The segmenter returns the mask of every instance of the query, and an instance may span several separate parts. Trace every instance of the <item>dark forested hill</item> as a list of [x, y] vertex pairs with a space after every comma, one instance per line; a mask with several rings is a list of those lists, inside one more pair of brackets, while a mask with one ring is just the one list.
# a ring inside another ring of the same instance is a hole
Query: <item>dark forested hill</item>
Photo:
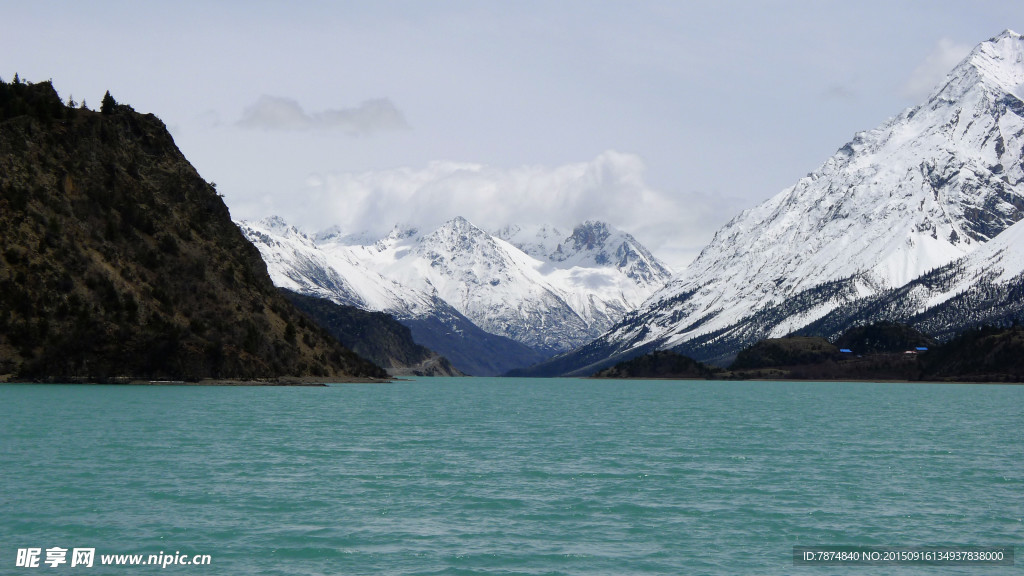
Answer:
[[441, 376], [459, 376], [464, 375], [444, 357], [414, 341], [411, 330], [386, 313], [365, 311], [355, 307], [339, 305], [327, 299], [304, 295], [282, 289], [282, 293], [298, 308], [347, 347], [385, 369], [392, 375]]
[[855, 380], [941, 381], [956, 382], [1024, 382], [1024, 328], [988, 326], [966, 330], [946, 343], [936, 344], [935, 340], [907, 325], [889, 322], [853, 327], [838, 337], [834, 344], [822, 338], [794, 336], [762, 340], [740, 352], [732, 366], [727, 370], [709, 367], [671, 351], [658, 351], [629, 360], [597, 373], [596, 377], [619, 378]]
[[600, 378], [654, 378], [677, 379], [714, 379], [723, 371], [703, 364], [683, 355], [670, 351], [655, 351], [655, 352], [622, 362], [612, 367], [597, 372], [593, 377]]
[[0, 378], [54, 381], [106, 381], [118, 378], [182, 379], [219, 378], [246, 379], [290, 376], [385, 377], [383, 370], [352, 353], [297, 311], [272, 285], [259, 254], [231, 221], [228, 210], [212, 184], [205, 182], [177, 148], [162, 121], [150, 114], [140, 114], [106, 96], [101, 112], [63, 105], [51, 83], [17, 83], [0, 83]]

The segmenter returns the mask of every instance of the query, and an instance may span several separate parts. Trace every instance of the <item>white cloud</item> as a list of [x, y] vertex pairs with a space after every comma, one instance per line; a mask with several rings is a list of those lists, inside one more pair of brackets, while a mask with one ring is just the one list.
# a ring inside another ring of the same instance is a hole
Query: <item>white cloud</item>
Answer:
[[396, 223], [409, 224], [428, 230], [460, 215], [486, 230], [494, 230], [509, 224], [548, 224], [567, 229], [587, 219], [602, 220], [631, 233], [671, 266], [679, 268], [693, 258], [732, 213], [727, 200], [699, 194], [672, 195], [652, 189], [644, 181], [645, 166], [638, 156], [608, 150], [590, 161], [554, 167], [528, 166], [506, 169], [471, 163], [434, 162], [421, 169], [406, 168], [370, 172], [317, 175], [307, 178], [303, 192], [286, 203], [267, 198], [264, 215], [277, 214], [310, 231], [336, 226], [348, 233], [386, 234]]
[[238, 125], [247, 128], [259, 128], [267, 130], [302, 130], [319, 129], [338, 130], [354, 136], [363, 136], [383, 130], [404, 130], [410, 128], [401, 112], [387, 98], [368, 100], [354, 108], [338, 109], [329, 109], [321, 112], [307, 113], [296, 100], [280, 97], [263, 95], [253, 104], [246, 108]]
[[902, 91], [904, 96], [916, 102], [928, 97], [935, 88], [944, 80], [946, 76], [959, 62], [965, 58], [972, 48], [970, 45], [957, 43], [950, 39], [943, 37], [923, 62], [917, 66], [904, 86]]

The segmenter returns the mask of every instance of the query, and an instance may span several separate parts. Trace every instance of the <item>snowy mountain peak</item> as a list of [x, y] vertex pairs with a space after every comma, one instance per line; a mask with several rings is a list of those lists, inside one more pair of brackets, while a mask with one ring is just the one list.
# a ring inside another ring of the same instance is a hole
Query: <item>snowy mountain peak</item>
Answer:
[[343, 240], [346, 236], [341, 228], [335, 225], [319, 231], [311, 236], [316, 242], [321, 242], [338, 241]]
[[464, 218], [460, 216], [450, 220], [428, 235], [422, 238], [421, 242], [432, 250], [453, 255], [479, 250], [481, 246], [488, 246], [493, 243], [493, 237]]
[[1008, 31], [977, 46], [947, 77], [947, 81], [925, 104], [909, 109], [872, 130], [859, 133], [815, 171], [761, 205], [745, 211], [724, 226], [687, 269], [600, 339], [615, 354], [645, 346], [665, 348], [730, 341], [737, 343], [768, 336], [780, 336], [796, 330], [853, 301], [904, 286], [924, 274], [970, 254], [1024, 217], [1024, 37]]
[[580, 265], [611, 267], [617, 269], [636, 281], [648, 285], [655, 285], [663, 283], [665, 278], [671, 275], [670, 271], [630, 234], [614, 228], [603, 222], [587, 221], [577, 226], [570, 237], [562, 244], [559, 251], [550, 255], [552, 260]]
[[966, 58], [949, 73], [945, 83], [936, 93], [932, 100], [955, 102], [963, 99], [967, 93], [979, 86], [984, 86], [1014, 96], [1018, 99], [1024, 99], [1024, 37], [1011, 30], [1006, 30], [1000, 34], [976, 46]]
[[[600, 222], [586, 222], [568, 236], [552, 226], [530, 227], [508, 226], [493, 236], [462, 217], [457, 217], [425, 235], [413, 228], [397, 226], [386, 238], [357, 245], [339, 233], [317, 235], [321, 241], [308, 238], [279, 219], [269, 223], [239, 223], [245, 233], [260, 249], [277, 285], [374, 310], [386, 310], [405, 317], [416, 316], [441, 300], [488, 332], [507, 337], [547, 353], [560, 352], [593, 339], [667, 282], [671, 274], [631, 236]], [[524, 238], [534, 243], [527, 251], [516, 246]]]
[[294, 227], [290, 226], [281, 216], [270, 216], [261, 220], [260, 224], [272, 230], [279, 231], [294, 230]]
[[266, 242], [279, 243], [285, 241], [309, 246], [313, 246], [314, 240], [279, 216], [270, 216], [255, 222], [245, 222], [239, 223], [245, 233], [259, 236]]
[[585, 250], [593, 250], [597, 247], [603, 247], [605, 242], [611, 234], [609, 227], [606, 223], [597, 221], [587, 221], [575, 227], [570, 238], [573, 244], [573, 248], [578, 251]]
[[601, 221], [585, 221], [574, 228], [572, 233], [567, 235], [555, 227], [548, 225], [531, 228], [508, 226], [498, 231], [495, 235], [509, 242], [531, 256], [564, 269], [575, 267], [615, 269], [640, 285], [654, 289], [664, 284], [672, 275], [671, 271], [631, 235]]
[[486, 232], [472, 224], [469, 220], [461, 216], [456, 216], [442, 225], [438, 230], [449, 230], [462, 233], [463, 232], [471, 233], [475, 235], [482, 234], [486, 235]]
[[567, 237], [563, 231], [549, 224], [545, 224], [538, 226], [523, 226], [514, 224], [506, 226], [496, 231], [493, 235], [512, 244], [527, 254], [542, 261], [549, 261], [549, 255], [561, 249], [561, 245]]
[[978, 45], [965, 61], [980, 71], [985, 79], [998, 83], [1009, 91], [1016, 90], [1024, 81], [1024, 37], [1011, 30], [1006, 30], [999, 35]]
[[417, 227], [407, 224], [396, 224], [386, 238], [392, 240], [402, 240], [415, 237], [419, 234], [419, 230]]

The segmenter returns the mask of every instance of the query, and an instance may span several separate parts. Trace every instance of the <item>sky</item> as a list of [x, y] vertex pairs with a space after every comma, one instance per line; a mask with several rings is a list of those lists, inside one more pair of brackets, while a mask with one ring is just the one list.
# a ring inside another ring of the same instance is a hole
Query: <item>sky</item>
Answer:
[[307, 1], [215, 0], [59, 2], [0, 0], [0, 79], [52, 80], [59, 94], [97, 110], [105, 90], [139, 112], [155, 114], [165, 122], [183, 153], [224, 197], [235, 220], [278, 215], [309, 232], [333, 226], [352, 233], [384, 234], [398, 223], [429, 229], [459, 215], [490, 231], [508, 224], [571, 227], [587, 219], [603, 220], [634, 235], [673, 268], [682, 269], [729, 219], [782, 191], [819, 166], [858, 131], [871, 129], [923, 99], [973, 46], [1009, 28], [1024, 33], [1024, 2], [946, 1], [601, 1]]

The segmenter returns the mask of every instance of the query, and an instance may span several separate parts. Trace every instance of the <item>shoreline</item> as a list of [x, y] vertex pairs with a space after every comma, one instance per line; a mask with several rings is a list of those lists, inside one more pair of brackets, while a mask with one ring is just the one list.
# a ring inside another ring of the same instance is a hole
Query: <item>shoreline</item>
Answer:
[[895, 379], [822, 379], [802, 378], [798, 379], [792, 378], [707, 378], [685, 377], [599, 377], [589, 376], [582, 379], [595, 380], [650, 380], [683, 381], [734, 382], [796, 382], [819, 383], [869, 383], [892, 384], [973, 384], [1024, 385], [1022, 381], [988, 381], [966, 380], [917, 380]]
[[[412, 380], [406, 377], [394, 376], [386, 379], [365, 377], [319, 377], [309, 376], [303, 377], [286, 376], [270, 378], [248, 379], [209, 378], [196, 381], [182, 380], [155, 380], [135, 378], [116, 378], [105, 381], [99, 381], [73, 378], [54, 380], [24, 380], [0, 378], [0, 384], [100, 385], [119, 386], [197, 386], [252, 387], [328, 387], [333, 384], [387, 384]], [[845, 379], [773, 378], [708, 378], [677, 376], [645, 377], [604, 377], [587, 376], [574, 378], [585, 380], [632, 381], [681, 381], [732, 382], [785, 382], [830, 383], [927, 384], [967, 384], [1024, 385], [1022, 381], [990, 380], [917, 380], [895, 379]], [[516, 377], [494, 377], [499, 380], [506, 379], [512, 380]], [[441, 378], [455, 378], [446, 376]]]
[[74, 378], [47, 380], [33, 380], [3, 379], [0, 383], [13, 384], [93, 385], [128, 386], [214, 386], [287, 387], [327, 387], [332, 384], [383, 383], [392, 383], [393, 379], [384, 379], [365, 377], [340, 376], [336, 377], [322, 377], [306, 376], [302, 377], [288, 376], [280, 377], [252, 379], [207, 378], [196, 381], [168, 379], [117, 378], [101, 381]]

